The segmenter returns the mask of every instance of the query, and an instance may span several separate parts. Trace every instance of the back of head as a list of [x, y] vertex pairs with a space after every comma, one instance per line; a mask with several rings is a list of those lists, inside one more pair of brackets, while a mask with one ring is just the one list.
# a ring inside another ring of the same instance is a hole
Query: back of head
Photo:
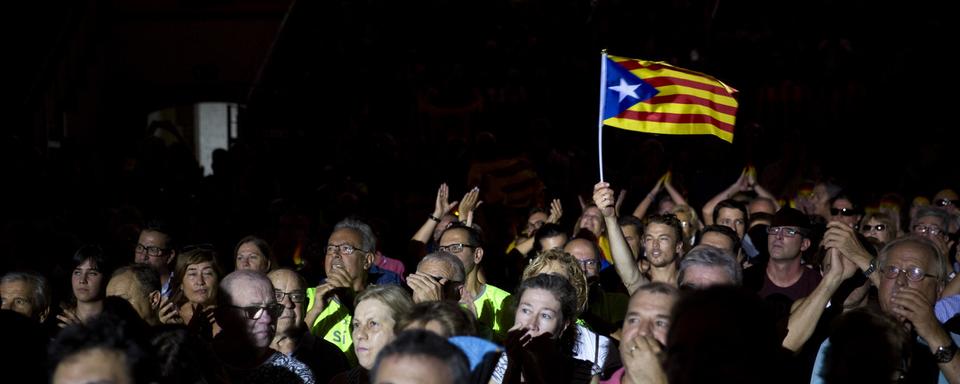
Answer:
[[442, 328], [440, 335], [444, 337], [463, 336], [472, 336], [476, 334], [476, 319], [468, 312], [459, 306], [459, 304], [449, 301], [431, 301], [415, 304], [410, 311], [400, 318], [395, 327], [395, 333], [399, 333], [411, 325], [418, 325], [422, 329], [432, 322]]
[[830, 337], [830, 346], [825, 350], [824, 361], [821, 371], [813, 373], [822, 377], [826, 383], [851, 383], [855, 382], [872, 383], [893, 382], [903, 374], [904, 362], [910, 359], [909, 336], [903, 327], [893, 318], [881, 312], [868, 308], [858, 308], [845, 313], [837, 320]]
[[148, 265], [142, 264], [133, 264], [124, 266], [115, 270], [111, 278], [129, 273], [132, 278], [138, 283], [139, 287], [147, 293], [155, 291], [160, 291], [162, 287], [160, 277], [157, 271]]
[[69, 363], [82, 354], [93, 351], [101, 351], [102, 356], [117, 357], [115, 361], [104, 362], [115, 366], [119, 365], [120, 374], [128, 376], [130, 382], [147, 382], [151, 380], [152, 373], [150, 368], [144, 341], [139, 335], [131, 334], [130, 328], [125, 320], [109, 314], [103, 314], [94, 318], [87, 323], [74, 325], [64, 328], [50, 345], [49, 354], [51, 366], [51, 377], [55, 374], [59, 365]]
[[446, 368], [447, 372], [442, 369], [430, 371], [410, 372], [415, 374], [426, 375], [439, 379], [438, 383], [453, 384], [470, 382], [470, 368], [467, 358], [461, 350], [442, 337], [428, 331], [418, 330], [412, 330], [400, 333], [393, 342], [384, 347], [378, 355], [375, 363], [371, 370], [371, 383], [388, 382], [396, 379], [388, 376], [389, 372], [385, 369], [386, 360], [399, 359], [419, 359], [432, 360], [437, 368]]
[[704, 290], [686, 291], [674, 308], [671, 325], [667, 339], [667, 372], [670, 384], [704, 383], [709, 382], [763, 383], [778, 382], [776, 375], [783, 362], [783, 351], [780, 344], [782, 338], [776, 329], [776, 320], [773, 314], [755, 294], [733, 287], [712, 287]]
[[46, 347], [48, 340], [46, 334], [39, 323], [20, 314], [9, 310], [0, 310], [0, 340], [3, 340], [4, 347], [0, 349], [0, 372], [16, 373], [17, 381], [25, 383], [47, 383], [46, 370], [47, 356]]
[[698, 266], [714, 268], [723, 271], [726, 278], [730, 280], [728, 285], [738, 286], [742, 285], [742, 268], [733, 255], [721, 249], [708, 245], [697, 245], [681, 259], [678, 274], [678, 282], [681, 287], [685, 285], [688, 270], [694, 266]]

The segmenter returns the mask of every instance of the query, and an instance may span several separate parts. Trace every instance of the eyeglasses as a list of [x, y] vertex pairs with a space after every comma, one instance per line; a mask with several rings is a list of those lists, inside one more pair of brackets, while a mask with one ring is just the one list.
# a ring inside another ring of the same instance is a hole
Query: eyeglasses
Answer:
[[598, 265], [599, 263], [598, 261], [594, 259], [595, 260], [578, 260], [578, 263], [585, 269], [588, 267], [594, 267]]
[[306, 296], [305, 292], [302, 291], [286, 292], [279, 290], [275, 290], [275, 296], [278, 303], [282, 303], [284, 297], [289, 297], [293, 303], [301, 303], [305, 302]]
[[889, 265], [882, 268], [885, 278], [890, 279], [897, 279], [901, 274], [905, 274], [908, 280], [916, 282], [923, 280], [925, 277], [938, 278], [934, 275], [925, 273], [921, 268], [917, 267], [901, 269], [900, 267], [893, 265]]
[[861, 227], [863, 232], [869, 232], [874, 230], [878, 232], [883, 232], [888, 227], [884, 224], [879, 224], [875, 225], [864, 225]]
[[277, 319], [284, 309], [283, 305], [276, 303], [271, 303], [264, 307], [256, 306], [230, 306], [230, 307], [242, 310], [248, 320], [257, 320], [261, 318], [264, 313], [269, 313], [272, 319]]
[[348, 244], [342, 244], [338, 245], [326, 245], [326, 254], [333, 254], [338, 252], [342, 255], [352, 255], [355, 251], [368, 252], [364, 250]]
[[462, 251], [464, 247], [475, 248], [475, 246], [467, 244], [459, 243], [450, 244], [445, 246], [438, 246], [438, 250], [453, 253], [458, 253]]
[[943, 232], [938, 226], [916, 225], [913, 228], [913, 232], [920, 234], [927, 234], [935, 236]]
[[935, 205], [941, 207], [946, 207], [952, 205], [960, 205], [960, 200], [953, 200], [947, 199], [943, 198], [945, 199], [940, 199], [934, 202]]
[[845, 216], [854, 216], [859, 214], [859, 213], [856, 209], [850, 208], [831, 208], [830, 211], [831, 215], [836, 216], [840, 215]]
[[800, 229], [788, 227], [767, 227], [767, 234], [775, 236], [782, 233], [786, 237], [792, 238], [797, 236], [798, 234], [802, 235], [804, 233]]
[[153, 257], [157, 257], [164, 253], [165, 249], [160, 247], [152, 246], [147, 246], [138, 243], [135, 249], [135, 253], [141, 254], [145, 253], [149, 256]]

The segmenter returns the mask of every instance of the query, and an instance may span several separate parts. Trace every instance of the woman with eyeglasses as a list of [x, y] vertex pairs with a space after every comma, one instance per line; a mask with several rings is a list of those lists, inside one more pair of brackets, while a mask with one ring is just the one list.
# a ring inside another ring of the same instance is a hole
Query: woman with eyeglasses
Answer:
[[373, 366], [379, 352], [396, 337], [395, 328], [396, 323], [410, 312], [414, 304], [409, 294], [399, 286], [393, 285], [373, 285], [359, 293], [355, 300], [355, 307], [351, 322], [353, 344], [352, 349], [359, 364], [358, 366], [333, 378], [329, 383], [334, 384], [346, 383], [351, 384], [369, 384], [369, 371]]
[[866, 214], [860, 224], [860, 232], [866, 237], [875, 239], [884, 244], [888, 243], [898, 237], [897, 228], [893, 219], [889, 215], [879, 212]]
[[80, 248], [75, 252], [71, 261], [71, 296], [68, 302], [62, 304], [63, 312], [57, 316], [58, 324], [61, 328], [74, 324], [85, 323], [103, 311], [103, 301], [105, 297], [107, 282], [112, 272], [108, 260], [100, 246], [88, 245]]
[[205, 336], [211, 337], [219, 332], [220, 328], [216, 323], [214, 315], [219, 282], [223, 275], [222, 271], [217, 262], [216, 253], [211, 249], [200, 247], [177, 254], [175, 273], [172, 281], [174, 292], [173, 296], [169, 299], [164, 298], [161, 302], [160, 313], [160, 321], [166, 324], [196, 324]]
[[234, 252], [235, 258], [235, 270], [251, 270], [261, 272], [266, 274], [273, 268], [273, 255], [270, 245], [264, 240], [255, 236], [246, 236], [238, 242]]

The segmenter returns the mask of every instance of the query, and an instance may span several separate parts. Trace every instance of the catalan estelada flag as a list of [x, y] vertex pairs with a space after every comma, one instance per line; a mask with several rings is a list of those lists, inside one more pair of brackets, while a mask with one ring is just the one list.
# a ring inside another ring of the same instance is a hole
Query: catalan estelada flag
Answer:
[[732, 143], [738, 102], [733, 96], [736, 90], [708, 75], [676, 67], [666, 63], [634, 59], [604, 54], [602, 73], [604, 90], [601, 94], [602, 123], [609, 126], [648, 133], [689, 135], [710, 134]]

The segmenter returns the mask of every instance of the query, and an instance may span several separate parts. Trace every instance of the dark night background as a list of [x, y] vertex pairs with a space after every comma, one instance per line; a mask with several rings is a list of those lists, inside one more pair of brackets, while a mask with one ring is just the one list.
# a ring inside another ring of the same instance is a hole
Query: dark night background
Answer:
[[[708, 136], [655, 136], [607, 128], [605, 148], [607, 178], [616, 186], [630, 190], [626, 205], [630, 210], [668, 167], [696, 207], [734, 181], [745, 163], [757, 164], [761, 183], [780, 196], [790, 197], [804, 182], [829, 177], [855, 189], [869, 202], [890, 191], [906, 199], [958, 186], [955, 61], [957, 28], [955, 7], [944, 1], [592, 1], [388, 0], [340, 1], [178, 0], [109, 1], [39, 0], [6, 4], [5, 105], [10, 107], [0, 141], [5, 184], [0, 238], [1, 272], [17, 266], [45, 270], [84, 243], [98, 242], [128, 260], [140, 221], [159, 216], [179, 226], [182, 243], [210, 242], [227, 251], [245, 234], [262, 234], [284, 255], [324, 240], [330, 226], [345, 215], [358, 212], [376, 224], [385, 254], [401, 248], [431, 210], [438, 183], [449, 181], [454, 196], [462, 196], [471, 164], [499, 158], [526, 158], [544, 184], [544, 198], [563, 198], [567, 223], [578, 217], [576, 194], [586, 195], [597, 180], [596, 135], [598, 56], [602, 47], [617, 55], [665, 61], [713, 75], [741, 91], [734, 145]], [[245, 105], [238, 120], [239, 133], [213, 176], [204, 178], [189, 147], [165, 145], [150, 137], [145, 118], [151, 111], [205, 101], [235, 102]], [[491, 241], [508, 239], [525, 208], [487, 201], [481, 209]]]

